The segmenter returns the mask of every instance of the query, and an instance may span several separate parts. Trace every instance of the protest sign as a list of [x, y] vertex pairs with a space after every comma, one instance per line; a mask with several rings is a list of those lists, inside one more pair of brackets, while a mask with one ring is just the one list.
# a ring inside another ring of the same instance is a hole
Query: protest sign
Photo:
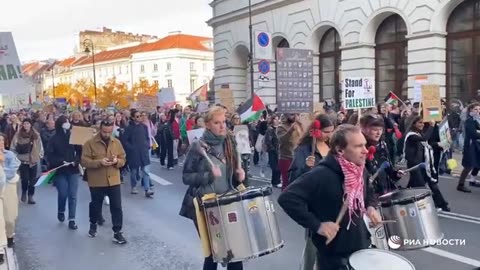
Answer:
[[441, 121], [443, 118], [442, 113], [442, 109], [440, 93], [440, 89], [439, 85], [422, 85], [422, 100], [423, 118], [424, 122], [437, 121]]
[[366, 108], [370, 108], [375, 107], [375, 82], [373, 78], [369, 77], [356, 77], [354, 78], [345, 78], [343, 85], [343, 94], [344, 96], [343, 101], [345, 109], [352, 109], [356, 110]]

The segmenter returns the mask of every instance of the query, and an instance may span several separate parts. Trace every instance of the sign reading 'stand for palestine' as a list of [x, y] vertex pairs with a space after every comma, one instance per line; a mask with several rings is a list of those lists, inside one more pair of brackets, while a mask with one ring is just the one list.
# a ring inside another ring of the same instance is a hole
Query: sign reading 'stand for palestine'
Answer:
[[373, 77], [358, 77], [354, 78], [345, 78], [343, 85], [343, 101], [345, 109], [357, 109], [370, 108], [375, 107], [375, 83]]

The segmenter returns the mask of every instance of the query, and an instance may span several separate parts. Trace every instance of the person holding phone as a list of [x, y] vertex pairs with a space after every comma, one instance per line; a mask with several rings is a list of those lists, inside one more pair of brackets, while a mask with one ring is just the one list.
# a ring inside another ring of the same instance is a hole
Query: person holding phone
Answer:
[[126, 155], [124, 150], [120, 141], [112, 136], [114, 126], [112, 121], [105, 120], [100, 122], [100, 132], [94, 137], [84, 144], [82, 153], [81, 164], [86, 168], [88, 175], [88, 183], [91, 195], [91, 201], [89, 207], [90, 228], [88, 233], [93, 239], [97, 234], [97, 226], [102, 208], [102, 204], [105, 196], [108, 196], [110, 201], [110, 211], [112, 216], [113, 241], [118, 244], [122, 245], [128, 243], [122, 234], [123, 216], [121, 201], [121, 192], [120, 169], [125, 165], [126, 159]]

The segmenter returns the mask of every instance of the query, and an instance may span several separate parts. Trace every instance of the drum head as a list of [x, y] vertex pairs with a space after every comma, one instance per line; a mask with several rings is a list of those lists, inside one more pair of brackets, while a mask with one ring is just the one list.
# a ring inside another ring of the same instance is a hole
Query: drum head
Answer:
[[396, 204], [409, 204], [423, 199], [431, 195], [431, 191], [427, 189], [421, 188], [412, 188], [410, 189], [405, 189], [391, 192], [383, 195], [379, 197], [379, 199], [383, 207], [387, 207]]
[[351, 255], [349, 259], [350, 266], [355, 270], [415, 270], [415, 268], [411, 262], [401, 256], [391, 252], [383, 250], [373, 249], [364, 249], [356, 252]]

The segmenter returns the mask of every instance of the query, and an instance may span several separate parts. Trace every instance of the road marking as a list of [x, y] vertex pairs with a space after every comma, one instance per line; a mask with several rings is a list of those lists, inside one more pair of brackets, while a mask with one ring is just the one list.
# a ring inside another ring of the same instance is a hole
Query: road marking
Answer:
[[430, 247], [423, 249], [422, 250], [438, 256], [444, 257], [458, 262], [470, 265], [476, 267], [480, 267], [480, 261], [472, 259], [453, 253], [436, 248]]
[[438, 213], [438, 216], [441, 217], [449, 219], [461, 221], [469, 223], [471, 223], [475, 224], [480, 225], [480, 221], [473, 220], [471, 219], [461, 218], [459, 217], [446, 215], [442, 213]]
[[154, 181], [160, 184], [165, 186], [170, 185], [172, 185], [172, 183], [168, 181], [163, 178], [156, 175], [152, 173], [150, 173], [150, 178]]
[[471, 216], [457, 213], [451, 212], [442, 212], [443, 215], [451, 216], [467, 219], [478, 221], [480, 222], [480, 217]]

